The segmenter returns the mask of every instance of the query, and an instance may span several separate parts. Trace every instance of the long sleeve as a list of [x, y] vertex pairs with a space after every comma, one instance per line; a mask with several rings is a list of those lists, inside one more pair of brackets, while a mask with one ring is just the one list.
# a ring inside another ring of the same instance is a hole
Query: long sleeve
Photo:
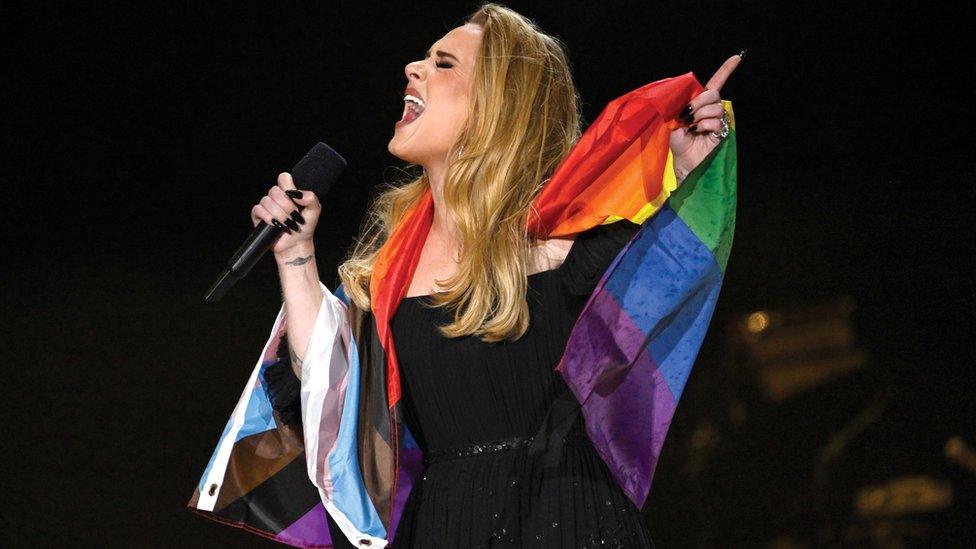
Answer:
[[641, 226], [626, 220], [622, 220], [608, 225], [600, 225], [578, 234], [564, 262], [560, 267], [563, 282], [568, 292], [573, 295], [584, 296], [591, 294], [602, 276], [618, 254], [639, 230]]
[[287, 333], [281, 335], [281, 338], [276, 356], [277, 360], [266, 369], [263, 374], [266, 388], [273, 408], [277, 411], [282, 422], [301, 429], [302, 425], [300, 393], [301, 384], [291, 365], [292, 359], [289, 351], [290, 347], [287, 341]]

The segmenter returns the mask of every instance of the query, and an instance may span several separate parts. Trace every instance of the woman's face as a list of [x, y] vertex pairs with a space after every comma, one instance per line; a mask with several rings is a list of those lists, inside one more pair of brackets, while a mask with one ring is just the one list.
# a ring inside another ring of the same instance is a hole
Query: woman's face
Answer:
[[[388, 145], [388, 152], [407, 162], [427, 166], [437, 162], [446, 163], [449, 150], [463, 128], [469, 114], [470, 101], [473, 85], [476, 56], [481, 42], [482, 30], [478, 25], [466, 24], [452, 30], [434, 43], [424, 59], [410, 63], [405, 67], [407, 94], [418, 98], [425, 104], [421, 108], [411, 101], [404, 101], [403, 117], [396, 125], [394, 134]], [[414, 110], [422, 111], [418, 117]]]

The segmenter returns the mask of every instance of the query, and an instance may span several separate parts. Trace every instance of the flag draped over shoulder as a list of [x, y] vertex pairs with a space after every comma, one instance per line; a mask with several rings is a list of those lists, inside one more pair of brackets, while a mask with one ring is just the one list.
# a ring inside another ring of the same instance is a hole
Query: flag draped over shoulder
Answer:
[[[670, 169], [669, 137], [681, 109], [703, 89], [691, 72], [643, 86], [610, 102], [549, 179], [534, 204], [529, 230], [540, 238], [567, 236], [625, 218], [643, 226], [605, 272], [572, 330], [558, 369], [580, 404], [590, 438], [621, 488], [636, 505], [644, 505], [669, 424], [710, 322], [727, 263], [735, 219], [736, 154], [734, 122], [729, 101], [723, 103], [732, 121], [729, 136], [678, 186]], [[429, 190], [398, 225], [380, 252], [371, 281], [372, 311], [360, 311], [322, 289], [326, 298], [310, 344], [306, 369], [302, 376], [304, 435], [283, 424], [272, 409], [261, 379], [284, 332], [283, 308], [255, 369], [188, 506], [204, 515], [295, 546], [331, 547], [325, 515], [327, 511], [355, 544], [383, 547], [392, 539], [400, 513], [420, 469], [420, 451], [402, 421], [399, 370], [389, 322], [408, 287], [433, 218], [433, 205]]]

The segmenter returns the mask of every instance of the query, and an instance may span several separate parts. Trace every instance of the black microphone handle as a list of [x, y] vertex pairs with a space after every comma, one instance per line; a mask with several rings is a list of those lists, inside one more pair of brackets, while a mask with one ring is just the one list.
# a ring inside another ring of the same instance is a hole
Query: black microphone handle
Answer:
[[261, 221], [252, 231], [246, 240], [237, 250], [228, 262], [228, 266], [210, 289], [205, 297], [205, 302], [214, 302], [220, 300], [235, 283], [245, 277], [263, 256], [266, 251], [271, 248], [281, 233], [281, 229]]
[[227, 268], [240, 278], [245, 277], [261, 258], [265, 252], [271, 248], [283, 230], [267, 224], [262, 220], [254, 229], [249, 236], [230, 259]]

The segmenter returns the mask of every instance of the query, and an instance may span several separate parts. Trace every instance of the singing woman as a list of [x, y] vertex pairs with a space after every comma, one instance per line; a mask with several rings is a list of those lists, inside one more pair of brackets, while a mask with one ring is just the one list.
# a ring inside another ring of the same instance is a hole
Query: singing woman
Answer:
[[[548, 185], [562, 185], [590, 169], [578, 163], [574, 173], [554, 174], [581, 140], [580, 105], [563, 46], [525, 17], [498, 4], [486, 4], [432, 44], [422, 58], [405, 65], [404, 109], [387, 147], [389, 152], [416, 169], [416, 177], [383, 191], [372, 206], [350, 256], [340, 265], [341, 291], [331, 292], [320, 283], [312, 237], [322, 210], [318, 196], [299, 190], [286, 172], [251, 211], [252, 222], [274, 224], [284, 232], [274, 246], [284, 302], [273, 336], [280, 348], [266, 352], [240, 410], [263, 385], [276, 427], [249, 451], [278, 459], [259, 476], [257, 459], [232, 440], [217, 451], [191, 506], [216, 509], [229, 476], [286, 477], [313, 487], [308, 493], [274, 491], [270, 482], [254, 482], [224, 497], [223, 505], [240, 507], [222, 519], [294, 545], [312, 545], [314, 522], [327, 515], [332, 546], [455, 547], [653, 547], [638, 504], [647, 493], [629, 483], [624, 449], [641, 444], [623, 439], [593, 443], [605, 413], [581, 405], [579, 389], [567, 387], [567, 371], [555, 370], [570, 348], [584, 349], [589, 343], [570, 341], [587, 303], [619, 267], [613, 263], [645, 224], [636, 213], [582, 220], [582, 211], [603, 198], [561, 202], [544, 194]], [[661, 118], [668, 161], [648, 168], [679, 187], [727, 137], [729, 118], [718, 91], [743, 56], [730, 57], [703, 89], [690, 77], [695, 90]], [[601, 398], [645, 390], [623, 378], [592, 389]], [[658, 405], [629, 417], [605, 420], [652, 424]], [[621, 161], [604, 165], [587, 193], [624, 166]], [[613, 145], [598, 136], [586, 144], [592, 155]], [[646, 216], [667, 197], [664, 191], [642, 208]], [[212, 469], [229, 461], [236, 474], [212, 475]], [[604, 335], [590, 335], [593, 346], [623, 329], [621, 324]], [[660, 93], [663, 101], [682, 96], [682, 89]], [[612, 123], [627, 126], [626, 108]], [[408, 451], [423, 457], [411, 464]]]

